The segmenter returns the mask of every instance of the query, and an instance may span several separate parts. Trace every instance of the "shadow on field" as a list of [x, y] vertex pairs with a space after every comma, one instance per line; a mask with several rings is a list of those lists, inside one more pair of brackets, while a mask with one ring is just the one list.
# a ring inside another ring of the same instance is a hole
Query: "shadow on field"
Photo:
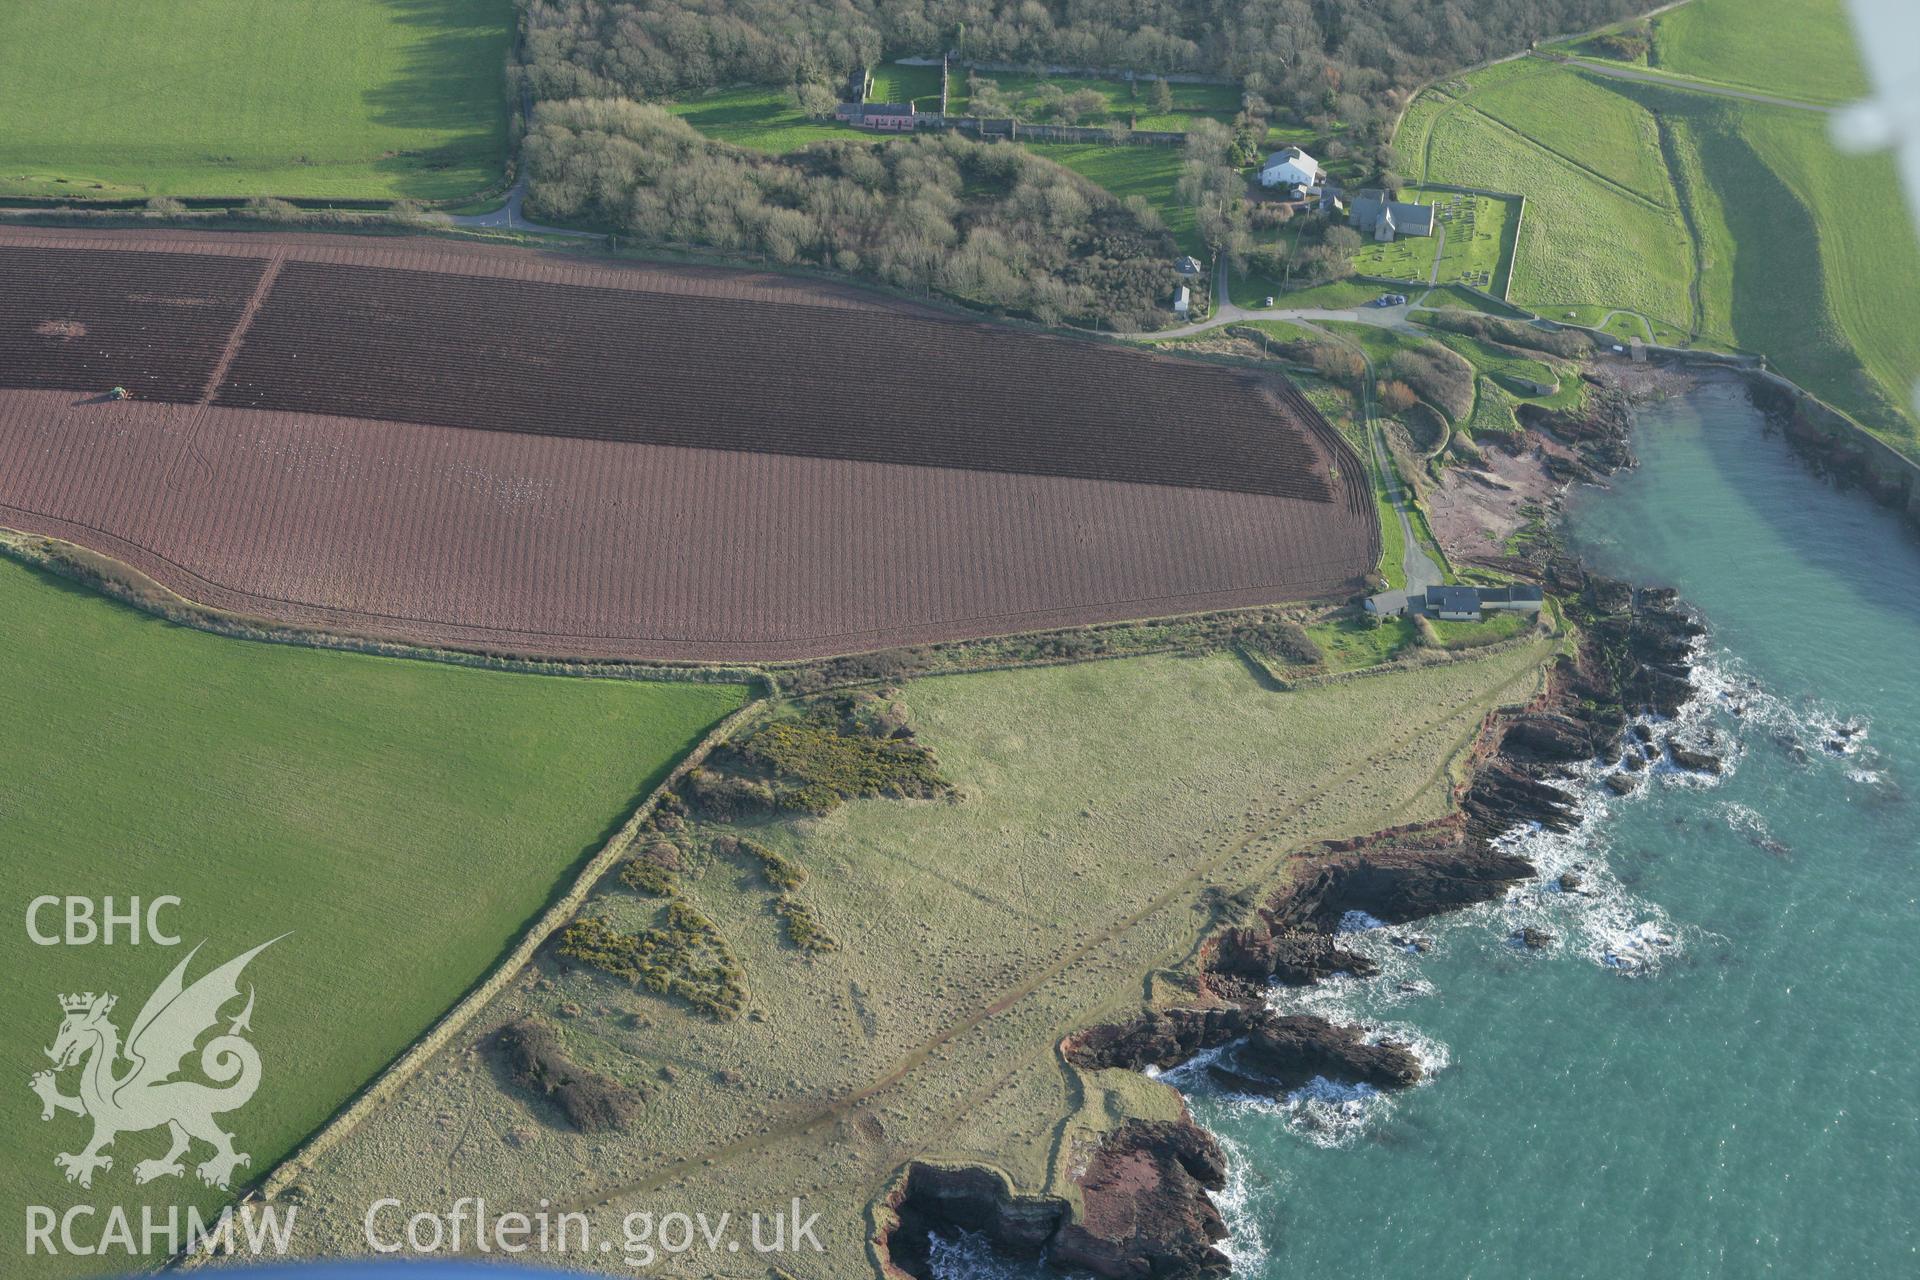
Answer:
[[464, 193], [448, 187], [457, 171], [477, 170], [476, 191], [504, 172], [507, 110], [506, 63], [514, 18], [511, 0], [382, 0], [400, 24], [420, 30], [410, 42], [407, 60], [393, 79], [364, 93], [372, 121], [392, 128], [429, 129], [456, 135], [454, 140], [435, 147], [381, 156], [372, 163], [376, 171], [392, 176], [395, 189], [407, 196], [442, 198]]

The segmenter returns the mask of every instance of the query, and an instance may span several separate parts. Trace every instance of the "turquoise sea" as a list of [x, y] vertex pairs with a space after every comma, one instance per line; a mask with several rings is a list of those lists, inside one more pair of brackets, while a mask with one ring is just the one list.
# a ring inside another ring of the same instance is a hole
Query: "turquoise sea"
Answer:
[[[1513, 840], [1550, 873], [1578, 867], [1585, 891], [1567, 895], [1528, 884], [1506, 900], [1423, 926], [1433, 950], [1409, 955], [1359, 918], [1345, 943], [1386, 961], [1382, 977], [1282, 997], [1282, 1002], [1412, 1040], [1436, 1069], [1426, 1084], [1390, 1099], [1325, 1086], [1273, 1104], [1223, 1097], [1185, 1071], [1195, 1116], [1230, 1147], [1235, 1183], [1223, 1197], [1238, 1274], [1250, 1277], [1892, 1276], [1920, 1274], [1920, 725], [1920, 549], [1886, 512], [1813, 476], [1731, 387], [1713, 387], [1642, 410], [1636, 436], [1640, 468], [1571, 498], [1570, 540], [1593, 567], [1640, 583], [1675, 585], [1708, 625], [1694, 706], [1672, 729], [1729, 757], [1720, 779], [1665, 770], [1628, 799], [1581, 781], [1587, 820], [1569, 837], [1520, 832]], [[1508, 940], [1524, 924], [1556, 934], [1551, 950], [1529, 954]]]

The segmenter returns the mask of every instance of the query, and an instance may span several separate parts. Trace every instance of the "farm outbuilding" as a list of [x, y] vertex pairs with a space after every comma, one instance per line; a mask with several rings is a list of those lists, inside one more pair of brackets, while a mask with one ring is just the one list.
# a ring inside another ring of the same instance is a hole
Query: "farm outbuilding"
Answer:
[[1183, 285], [1178, 287], [1174, 297], [1172, 308], [1175, 313], [1182, 316], [1190, 315], [1191, 308], [1191, 295], [1190, 290], [1187, 286]]

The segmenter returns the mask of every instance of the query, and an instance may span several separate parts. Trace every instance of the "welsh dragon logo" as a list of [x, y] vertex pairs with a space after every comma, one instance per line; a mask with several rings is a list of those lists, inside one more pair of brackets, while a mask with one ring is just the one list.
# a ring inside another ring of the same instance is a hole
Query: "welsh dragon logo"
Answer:
[[[221, 1009], [240, 996], [238, 979], [246, 964], [278, 938], [257, 946], [187, 985], [184, 973], [199, 949], [197, 945], [153, 992], [131, 1025], [124, 1044], [110, 1017], [117, 997], [89, 992], [59, 997], [64, 1016], [53, 1046], [45, 1051], [55, 1065], [32, 1076], [30, 1086], [43, 1102], [43, 1121], [63, 1111], [93, 1119], [93, 1137], [80, 1152], [56, 1154], [54, 1161], [69, 1181], [90, 1188], [96, 1170], [112, 1170], [113, 1159], [102, 1152], [120, 1135], [166, 1126], [171, 1143], [164, 1157], [139, 1161], [133, 1170], [136, 1184], [185, 1173], [182, 1159], [196, 1140], [213, 1148], [213, 1154], [195, 1167], [202, 1183], [227, 1190], [235, 1168], [250, 1165], [250, 1156], [234, 1149], [233, 1136], [222, 1129], [214, 1117], [241, 1107], [254, 1095], [262, 1076], [259, 1054], [247, 1039], [254, 1002], [251, 985], [243, 1009], [199, 1051], [200, 1072], [215, 1084], [175, 1078], [205, 1032], [218, 1026]], [[76, 1065], [81, 1068], [77, 1096], [61, 1094], [56, 1075]]]

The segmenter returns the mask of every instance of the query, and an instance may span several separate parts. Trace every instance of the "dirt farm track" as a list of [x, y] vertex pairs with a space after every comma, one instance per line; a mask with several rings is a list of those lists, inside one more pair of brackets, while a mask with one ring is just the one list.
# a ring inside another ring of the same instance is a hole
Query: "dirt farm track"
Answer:
[[[1066, 338], [1041, 337], [846, 288], [775, 275], [612, 262], [422, 239], [0, 229], [0, 525], [71, 540], [122, 560], [200, 603], [275, 620], [413, 641], [559, 657], [772, 660], [1352, 592], [1377, 555], [1378, 525], [1360, 461], [1285, 381]], [[134, 400], [103, 400], [119, 384]]]

